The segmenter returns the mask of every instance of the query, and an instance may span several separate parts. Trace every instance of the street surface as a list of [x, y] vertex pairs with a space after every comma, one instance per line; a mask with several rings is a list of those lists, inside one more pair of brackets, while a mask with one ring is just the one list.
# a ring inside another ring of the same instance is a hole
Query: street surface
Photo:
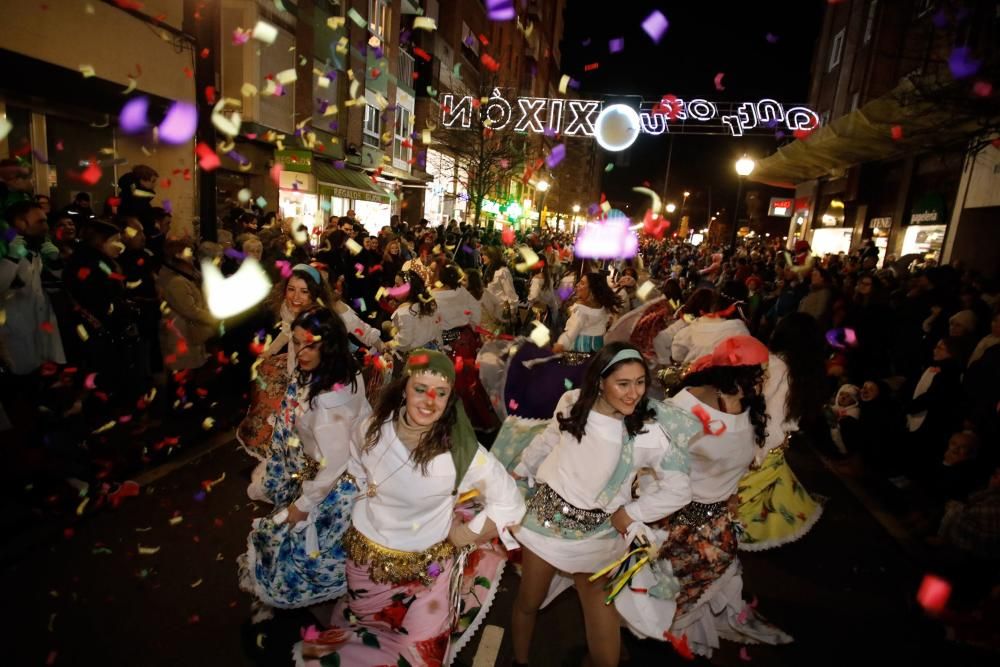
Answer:
[[[51, 538], [6, 554], [3, 577], [10, 634], [3, 665], [133, 665], [174, 667], [193, 665], [285, 665], [300, 628], [314, 622], [306, 611], [279, 612], [276, 618], [253, 627], [249, 622], [250, 598], [237, 589], [235, 557], [244, 550], [251, 518], [267, 510], [248, 501], [244, 491], [254, 462], [229, 441], [187, 464], [146, 473], [139, 496], [126, 499], [119, 509], [101, 512], [74, 525], [48, 531]], [[771, 552], [744, 555], [746, 597], [758, 599], [758, 611], [795, 637], [796, 643], [781, 647], [750, 646], [741, 654], [738, 646], [724, 645], [711, 664], [818, 665], [873, 664], [987, 664], [971, 652], [945, 641], [942, 624], [924, 616], [913, 598], [924, 573], [904, 555], [898, 544], [809, 449], [790, 452], [790, 462], [807, 488], [828, 498], [823, 518], [802, 541]], [[533, 655], [535, 665], [577, 664], [584, 646], [583, 621], [572, 590], [540, 615]], [[631, 665], [667, 665], [684, 663], [664, 643], [631, 641]], [[518, 578], [510, 567], [486, 624], [506, 628]], [[481, 633], [459, 656], [463, 665], [474, 663]], [[495, 665], [507, 665], [511, 658], [509, 637], [504, 636]]]

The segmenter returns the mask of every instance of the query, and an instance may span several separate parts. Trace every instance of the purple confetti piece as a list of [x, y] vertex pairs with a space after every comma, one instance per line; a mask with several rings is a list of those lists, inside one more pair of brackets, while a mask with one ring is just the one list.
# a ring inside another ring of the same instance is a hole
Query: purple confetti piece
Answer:
[[443, 571], [441, 565], [436, 562], [429, 564], [427, 571], [428, 575], [433, 578], [437, 578]]
[[381, 59], [383, 56], [384, 52], [382, 48], [380, 47], [376, 47], [373, 51], [374, 56], [376, 60]]
[[947, 27], [949, 20], [948, 14], [943, 7], [932, 15], [931, 20], [932, 23], [936, 28], [941, 29]]
[[410, 29], [404, 29], [400, 34], [400, 42], [405, 43], [409, 42], [411, 37], [412, 33]]
[[653, 42], [658, 44], [669, 27], [669, 23], [666, 17], [658, 10], [654, 10], [642, 23], [643, 30], [649, 35]]
[[776, 128], [779, 122], [777, 119], [772, 119], [767, 122], [766, 125], [767, 128], [770, 129]]
[[546, 158], [546, 164], [549, 169], [554, 169], [565, 157], [566, 149], [564, 144], [557, 144]]
[[147, 97], [137, 97], [128, 101], [121, 109], [119, 119], [119, 124], [123, 132], [127, 134], [139, 133], [147, 127], [147, 116], [149, 101]]
[[33, 154], [41, 163], [48, 164], [47, 157], [43, 154], [37, 149], [32, 149]]
[[237, 250], [233, 248], [226, 248], [224, 251], [224, 256], [241, 261], [246, 258], [246, 254]]
[[339, 128], [339, 122], [335, 120], [329, 123], [329, 128], [333, 131], [337, 131]]
[[582, 40], [581, 45], [585, 47], [590, 46], [592, 39], [589, 37]]
[[543, 135], [548, 138], [555, 138], [556, 134], [556, 130], [552, 127], [548, 127], [543, 130]]
[[774, 44], [779, 41], [779, 37], [774, 34], [769, 32], [765, 36], [766, 41], [769, 43]]
[[346, 164], [345, 161], [341, 160], [336, 160], [333, 164], [336, 169], [341, 169], [345, 168]]
[[572, 296], [575, 288], [571, 285], [563, 285], [558, 288], [557, 293], [561, 301], [565, 301]]
[[195, 501], [199, 502], [203, 502], [206, 498], [206, 494], [204, 490], [202, 490], [195, 493], [193, 497]]
[[158, 128], [160, 141], [170, 144], [182, 144], [190, 140], [194, 135], [197, 128], [198, 118], [197, 109], [193, 104], [177, 101], [170, 107], [163, 121]]
[[474, 249], [471, 247], [467, 245], [463, 245], [461, 248], [464, 252], [470, 254], [474, 253]]
[[785, 136], [785, 132], [779, 129], [775, 133], [775, 138], [780, 140], [784, 138]]
[[470, 48], [472, 48], [475, 42], [475, 38], [471, 35], [470, 35], [465, 38], [465, 39], [463, 43]]
[[982, 61], [974, 59], [970, 47], [961, 46], [953, 49], [948, 59], [949, 68], [953, 77], [957, 79], [967, 78], [975, 74], [981, 66]]
[[486, 5], [488, 17], [493, 21], [508, 21], [515, 18], [515, 11], [512, 0], [486, 0]]
[[609, 52], [613, 54], [618, 53], [624, 50], [624, 40], [623, 36], [618, 38], [614, 38], [609, 41]]
[[574, 90], [579, 90], [581, 86], [581, 82], [577, 80], [571, 78], [568, 84], [568, 87]]
[[600, 210], [600, 206], [595, 203], [588, 206], [588, 215], [592, 217], [596, 215]]
[[162, 199], [162, 208], [168, 213], [172, 213], [172, 204], [171, 200], [167, 199]]

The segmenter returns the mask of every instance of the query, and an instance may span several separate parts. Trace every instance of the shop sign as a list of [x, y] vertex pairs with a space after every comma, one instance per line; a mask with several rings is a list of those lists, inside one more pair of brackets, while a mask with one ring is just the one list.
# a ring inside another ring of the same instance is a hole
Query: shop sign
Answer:
[[928, 193], [921, 197], [914, 205], [912, 209], [909, 224], [914, 225], [943, 224], [944, 220], [944, 199], [939, 193]]
[[300, 150], [289, 149], [276, 151], [275, 157], [279, 164], [281, 164], [284, 171], [289, 171], [301, 173], [312, 173], [312, 155], [311, 151], [305, 150]]
[[[779, 130], [791, 132], [815, 130], [820, 124], [820, 116], [814, 111], [802, 105], [786, 108], [774, 99], [764, 99], [754, 102], [714, 102], [699, 98], [686, 100], [666, 95], [662, 100], [641, 102], [638, 109], [639, 132], [655, 135], [666, 133], [697, 134], [718, 134], [736, 136], [752, 133], [773, 134]], [[460, 97], [450, 94], [442, 95], [442, 126], [451, 129], [469, 129], [476, 113], [484, 125], [498, 131], [510, 128], [516, 132], [561, 134], [566, 136], [593, 137], [597, 120], [605, 104], [598, 100], [576, 100], [552, 98], [521, 97], [511, 100], [506, 99], [499, 89], [494, 89], [492, 97], [480, 99], [470, 95]]]
[[324, 186], [324, 194], [329, 193], [331, 196], [359, 201], [365, 201], [383, 204], [388, 203], [389, 200], [388, 195], [380, 195], [375, 193], [335, 186]]
[[499, 203], [492, 200], [488, 198], [484, 198], [482, 204], [482, 212], [488, 213], [494, 215], [500, 215], [501, 211]]
[[792, 215], [793, 200], [786, 198], [778, 198], [772, 197], [770, 200], [768, 215], [774, 217], [791, 217]]
[[872, 218], [869, 223], [869, 228], [874, 229], [891, 229], [892, 225], [892, 217], [879, 217], [877, 218]]

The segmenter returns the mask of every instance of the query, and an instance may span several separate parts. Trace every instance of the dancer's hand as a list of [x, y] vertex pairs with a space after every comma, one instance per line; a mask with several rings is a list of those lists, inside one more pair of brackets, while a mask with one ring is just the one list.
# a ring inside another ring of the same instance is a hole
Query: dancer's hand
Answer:
[[551, 347], [554, 354], [560, 354], [564, 352], [565, 350], [564, 346], [558, 343], [557, 343]]
[[612, 516], [611, 519], [613, 527], [621, 534], [624, 535], [627, 531], [629, 527], [633, 522], [633, 519], [629, 516], [624, 507], [620, 507]]
[[287, 509], [288, 515], [286, 520], [289, 526], [294, 526], [299, 522], [305, 520], [308, 516], [308, 512], [304, 512], [297, 507], [293, 502]]

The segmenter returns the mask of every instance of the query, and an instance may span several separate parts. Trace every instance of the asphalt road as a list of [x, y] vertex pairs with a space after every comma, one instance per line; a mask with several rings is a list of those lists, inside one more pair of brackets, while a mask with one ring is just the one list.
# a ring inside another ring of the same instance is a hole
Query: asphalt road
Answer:
[[[126, 499], [121, 506], [47, 533], [56, 536], [19, 551], [2, 572], [9, 632], [1, 664], [18, 665], [184, 666], [193, 665], [285, 665], [300, 628], [314, 621], [307, 611], [280, 612], [273, 620], [254, 626], [249, 623], [250, 598], [237, 589], [235, 559], [244, 549], [251, 519], [265, 509], [247, 501], [245, 490], [253, 460], [228, 443], [187, 464], [152, 474], [137, 497]], [[871, 664], [988, 664], [974, 653], [945, 641], [942, 624], [925, 616], [914, 600], [923, 573], [847, 488], [808, 450], [790, 452], [790, 461], [807, 488], [828, 498], [823, 518], [803, 540], [770, 552], [743, 555], [746, 596], [759, 598], [758, 611], [797, 639], [784, 647], [750, 646], [741, 656], [738, 645], [727, 645], [713, 657], [711, 664], [818, 665]], [[540, 615], [532, 658], [535, 665], [576, 665], [584, 644], [582, 616], [571, 590]], [[633, 665], [669, 665], [683, 662], [662, 642], [628, 642]], [[518, 578], [509, 567], [486, 624], [506, 629]], [[503, 636], [496, 665], [507, 665], [510, 659], [510, 637]], [[468, 666], [475, 662], [480, 635], [458, 658]]]

